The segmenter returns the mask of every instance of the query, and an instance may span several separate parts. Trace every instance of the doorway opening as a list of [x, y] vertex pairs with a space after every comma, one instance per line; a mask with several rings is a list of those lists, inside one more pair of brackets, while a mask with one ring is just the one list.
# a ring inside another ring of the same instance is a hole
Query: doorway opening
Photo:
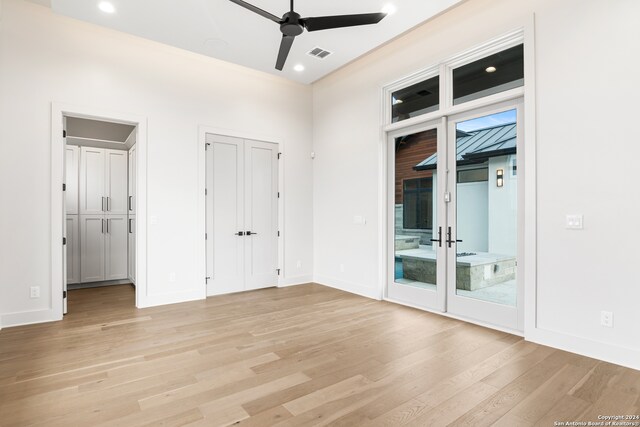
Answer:
[[522, 198], [523, 180], [520, 176], [523, 148], [523, 112], [521, 99], [450, 116], [391, 134], [388, 142], [389, 174], [389, 240], [394, 246], [389, 249], [387, 295], [390, 299], [515, 331], [521, 330], [523, 315], [523, 282], [519, 272], [521, 268], [523, 219]]
[[206, 184], [205, 189], [206, 295], [210, 296], [278, 286], [279, 272], [279, 251], [281, 235], [279, 227], [279, 160], [279, 144], [229, 136], [205, 133], [205, 166]]

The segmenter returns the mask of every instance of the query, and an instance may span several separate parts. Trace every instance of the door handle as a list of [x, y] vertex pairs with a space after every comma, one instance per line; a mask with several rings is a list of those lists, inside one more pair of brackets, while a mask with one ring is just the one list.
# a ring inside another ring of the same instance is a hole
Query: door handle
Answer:
[[240, 236], [244, 236], [244, 232], [242, 231], [238, 231], [240, 232], [235, 233], [235, 235]]
[[104, 213], [105, 209], [105, 197], [101, 197], [101, 209]]
[[259, 234], [251, 231], [247, 231], [246, 234], [248, 236], [255, 235]]
[[101, 233], [104, 234], [104, 230], [105, 226], [104, 221], [106, 220], [102, 219], [101, 222], [101, 224], [102, 228]]
[[110, 198], [111, 197], [106, 197], [106, 203], [107, 211], [111, 210], [109, 208], [110, 202], [109, 204]]
[[107, 219], [106, 222], [106, 230], [108, 234], [109, 232], [109, 223], [110, 219]]
[[131, 228], [132, 223], [132, 219], [130, 219], [129, 218], [128, 223], [129, 234], [132, 234], [132, 226]]
[[132, 196], [129, 196], [129, 211], [132, 211]]
[[438, 246], [441, 247], [442, 247], [442, 237], [441, 235], [442, 231], [442, 227], [439, 227], [438, 232], [438, 239], [430, 239], [431, 242], [438, 242]]
[[452, 244], [454, 244], [458, 242], [462, 242], [462, 240], [452, 239], [452, 236], [451, 227], [448, 227], [447, 238], [446, 242], [448, 243], [448, 247], [451, 248], [452, 246]]

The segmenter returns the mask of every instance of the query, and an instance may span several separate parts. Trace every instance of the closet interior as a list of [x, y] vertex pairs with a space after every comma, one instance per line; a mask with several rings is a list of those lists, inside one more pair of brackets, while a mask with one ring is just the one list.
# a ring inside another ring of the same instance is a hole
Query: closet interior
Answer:
[[136, 222], [136, 125], [72, 117], [65, 117], [65, 201], [66, 235], [66, 286], [70, 289], [131, 283], [135, 286], [136, 270], [135, 248]]

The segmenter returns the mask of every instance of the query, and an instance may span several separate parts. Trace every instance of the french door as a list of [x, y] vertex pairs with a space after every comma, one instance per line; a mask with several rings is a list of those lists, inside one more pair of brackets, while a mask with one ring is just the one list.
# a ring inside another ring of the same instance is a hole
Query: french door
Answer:
[[397, 131], [389, 137], [389, 230], [390, 252], [387, 297], [393, 300], [431, 310], [441, 311], [482, 323], [516, 331], [523, 329], [523, 310], [522, 263], [517, 263], [522, 255], [522, 174], [523, 130], [522, 102], [512, 101], [443, 118], [439, 121]]
[[276, 286], [278, 281], [278, 150], [277, 144], [218, 135], [208, 134], [206, 152], [206, 245], [207, 267], [207, 296], [215, 295]]

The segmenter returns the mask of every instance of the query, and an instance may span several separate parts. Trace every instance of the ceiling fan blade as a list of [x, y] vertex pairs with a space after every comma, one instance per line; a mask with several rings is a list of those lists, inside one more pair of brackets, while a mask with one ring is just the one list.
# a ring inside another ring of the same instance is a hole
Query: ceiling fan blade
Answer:
[[294, 41], [295, 37], [291, 36], [283, 35], [278, 56], [276, 64], [276, 69], [280, 71], [282, 70], [286, 61]]
[[367, 14], [345, 15], [315, 17], [305, 18], [301, 20], [302, 23], [308, 31], [314, 31], [339, 28], [375, 24], [381, 21], [386, 15], [386, 13], [369, 13]]
[[266, 11], [248, 3], [242, 0], [228, 0], [249, 10], [262, 16], [279, 24], [281, 23], [281, 18], [274, 15]]

